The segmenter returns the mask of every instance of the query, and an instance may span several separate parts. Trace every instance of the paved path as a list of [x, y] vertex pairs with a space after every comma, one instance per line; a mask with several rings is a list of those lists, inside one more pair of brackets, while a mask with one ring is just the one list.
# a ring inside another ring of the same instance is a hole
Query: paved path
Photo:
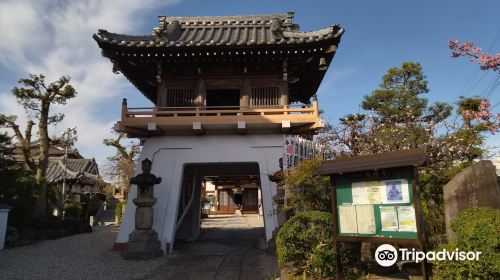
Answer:
[[100, 212], [98, 217], [96, 217], [96, 221], [98, 225], [109, 225], [116, 224], [115, 221], [116, 220], [115, 215], [115, 209], [113, 208], [108, 208], [107, 210], [103, 210]]
[[261, 219], [256, 216], [234, 216], [212, 217], [203, 221], [203, 235], [197, 242], [186, 244], [177, 245], [172, 256], [143, 279], [232, 279], [252, 280], [265, 279], [270, 276], [279, 275], [279, 271], [275, 256], [267, 254], [265, 250], [257, 249], [258, 238], [264, 238], [264, 230]]
[[276, 257], [268, 254], [263, 250], [257, 249], [257, 239], [264, 237], [264, 231], [261, 220], [256, 216], [228, 216], [206, 219], [203, 223], [203, 234], [199, 241], [193, 243], [179, 244], [173, 254], [168, 256], [149, 261], [126, 261], [122, 259], [119, 253], [110, 250], [117, 234], [118, 227], [95, 227], [94, 233], [86, 234], [81, 234], [54, 240], [45, 241], [27, 246], [8, 249], [0, 252], [0, 279], [118, 279], [123, 280], [136, 279], [264, 279], [269, 276], [278, 274]]

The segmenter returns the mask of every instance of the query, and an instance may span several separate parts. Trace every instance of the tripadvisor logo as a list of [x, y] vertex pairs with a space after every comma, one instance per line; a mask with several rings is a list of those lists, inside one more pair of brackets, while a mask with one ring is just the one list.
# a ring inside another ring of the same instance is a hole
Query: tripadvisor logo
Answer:
[[400, 248], [398, 250], [393, 246], [389, 244], [384, 244], [379, 246], [376, 250], [375, 255], [375, 259], [378, 264], [385, 267], [391, 266], [397, 262], [399, 256], [402, 261], [413, 261], [417, 263], [425, 259], [432, 261], [441, 261], [445, 260], [456, 261], [475, 261], [479, 260], [481, 252], [465, 251], [459, 251], [458, 248], [453, 251], [449, 251], [445, 249], [438, 251], [430, 251], [426, 253], [421, 251], [418, 251], [414, 249]]
[[379, 246], [376, 250], [375, 255], [375, 259], [378, 264], [382, 266], [387, 267], [391, 266], [397, 262], [398, 258], [398, 253], [395, 247], [389, 244], [384, 244]]

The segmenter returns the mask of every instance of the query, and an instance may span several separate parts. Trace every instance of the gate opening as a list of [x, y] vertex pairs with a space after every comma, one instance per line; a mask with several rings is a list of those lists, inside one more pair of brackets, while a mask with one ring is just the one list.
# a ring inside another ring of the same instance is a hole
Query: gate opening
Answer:
[[216, 239], [222, 242], [231, 242], [243, 239], [265, 239], [265, 235], [261, 194], [259, 168], [257, 163], [212, 163], [210, 164], [194, 164], [185, 166], [184, 170], [181, 193], [179, 204], [175, 237], [176, 247], [188, 242], [199, 240]]

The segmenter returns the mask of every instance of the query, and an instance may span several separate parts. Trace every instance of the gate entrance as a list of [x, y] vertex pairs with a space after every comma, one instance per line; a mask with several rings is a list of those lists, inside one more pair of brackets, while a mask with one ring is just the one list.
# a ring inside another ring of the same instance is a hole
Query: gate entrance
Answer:
[[259, 214], [260, 194], [260, 179], [258, 175], [226, 175], [224, 176], [212, 176], [204, 177], [203, 184], [203, 196], [205, 200], [205, 205], [206, 214], [233, 214], [237, 213], [242, 214]]
[[[213, 235], [213, 229], [219, 231], [250, 228], [255, 232], [255, 228], [259, 227], [259, 238], [265, 238], [261, 195], [260, 186], [261, 185], [259, 167], [257, 163], [208, 163], [203, 164], [190, 164], [185, 166], [182, 181], [181, 193], [177, 215], [177, 224], [175, 234], [175, 240], [181, 243], [197, 240], [203, 233], [204, 229], [209, 228]], [[225, 236], [225, 234], [217, 233], [216, 236]]]

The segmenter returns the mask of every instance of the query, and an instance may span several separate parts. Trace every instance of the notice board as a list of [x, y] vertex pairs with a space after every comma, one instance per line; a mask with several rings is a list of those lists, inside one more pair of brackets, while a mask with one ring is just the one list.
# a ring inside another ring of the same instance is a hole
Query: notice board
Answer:
[[[332, 225], [336, 251], [341, 252], [340, 242], [367, 242], [377, 244], [390, 244], [416, 247], [423, 251], [425, 236], [422, 229], [420, 191], [417, 181], [418, 177], [417, 168], [425, 165], [428, 159], [426, 149], [408, 149], [387, 152], [378, 154], [344, 157], [332, 160], [323, 161], [317, 173], [317, 175], [330, 176], [333, 220]], [[337, 279], [343, 279], [341, 254], [336, 254]], [[421, 264], [422, 275], [427, 279], [425, 259]]]
[[366, 176], [335, 176], [335, 184], [337, 215], [337, 236], [370, 237], [397, 238], [410, 239], [418, 239], [416, 223], [417, 224], [416, 212], [414, 206], [412, 173], [406, 169], [389, 169], [384, 172], [384, 177], [371, 178]]

